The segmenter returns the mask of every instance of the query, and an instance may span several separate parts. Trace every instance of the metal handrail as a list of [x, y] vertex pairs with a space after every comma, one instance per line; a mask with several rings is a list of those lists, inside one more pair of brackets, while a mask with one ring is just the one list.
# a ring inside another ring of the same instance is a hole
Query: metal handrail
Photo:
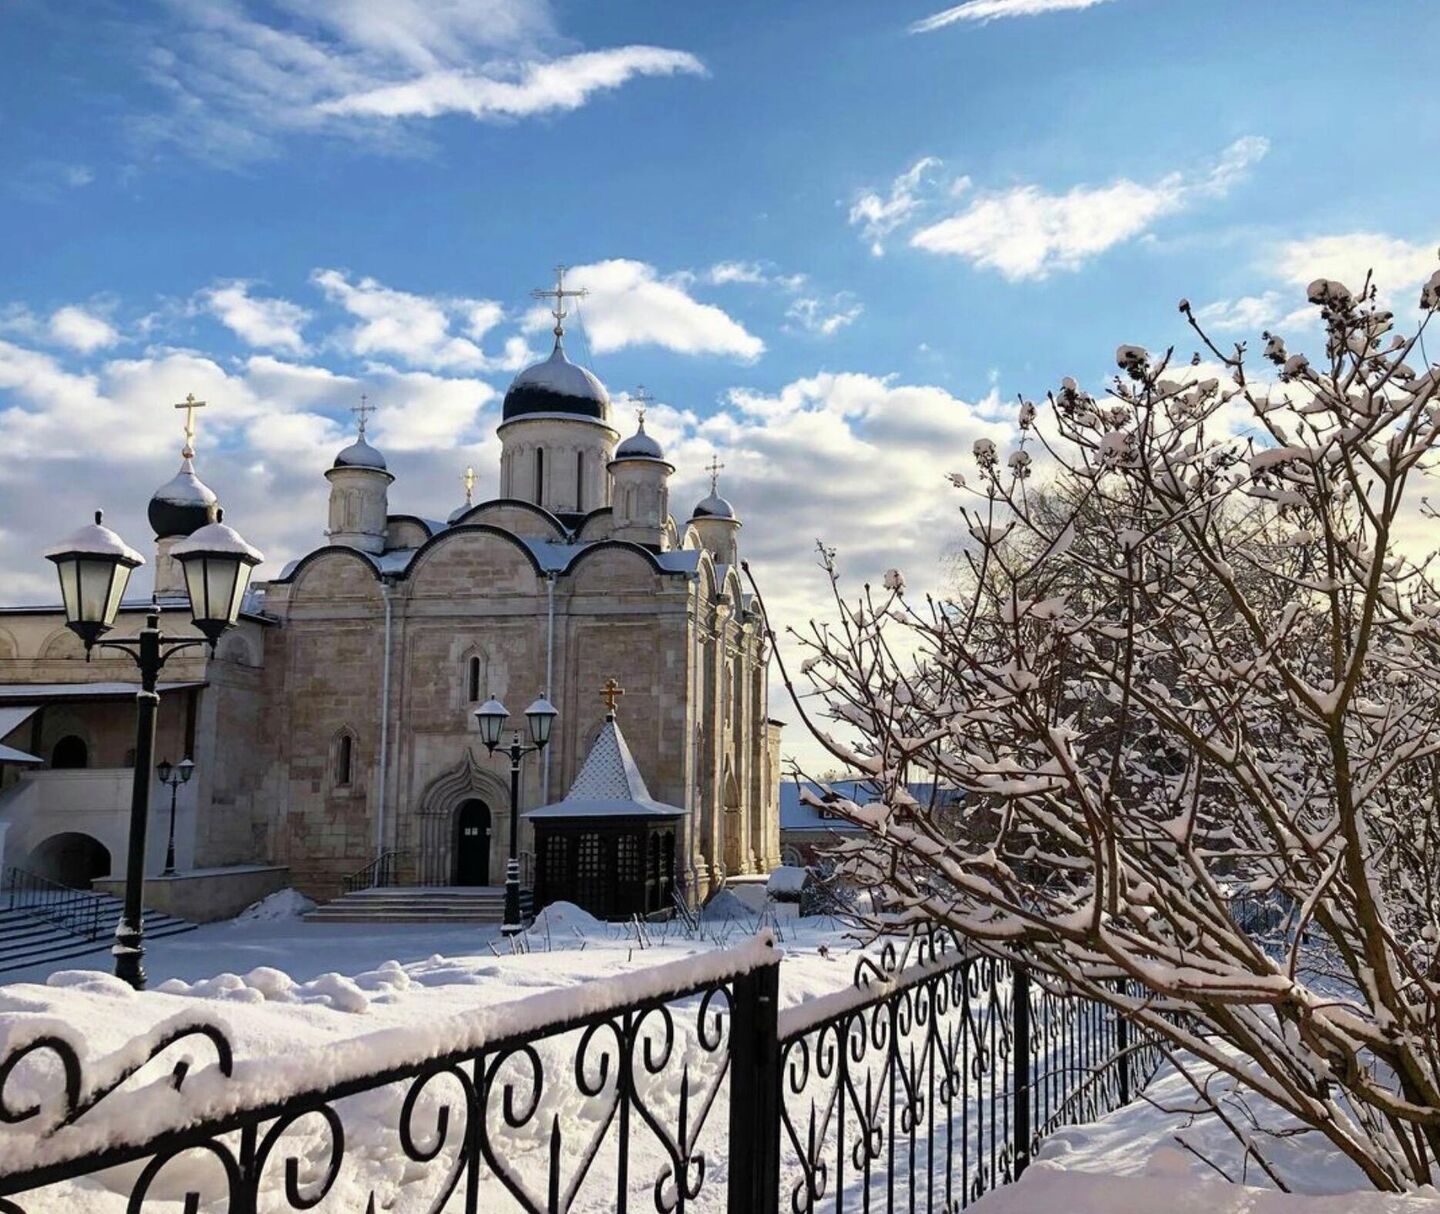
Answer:
[[112, 900], [97, 892], [67, 886], [20, 867], [6, 866], [3, 876], [3, 884], [8, 893], [8, 909], [26, 911], [63, 927], [83, 939], [96, 940], [106, 933], [103, 911], [112, 905]]
[[358, 870], [345, 876], [342, 881], [344, 893], [349, 893], [367, 889], [393, 886], [398, 884], [398, 861], [410, 853], [399, 849], [392, 849], [385, 852]]

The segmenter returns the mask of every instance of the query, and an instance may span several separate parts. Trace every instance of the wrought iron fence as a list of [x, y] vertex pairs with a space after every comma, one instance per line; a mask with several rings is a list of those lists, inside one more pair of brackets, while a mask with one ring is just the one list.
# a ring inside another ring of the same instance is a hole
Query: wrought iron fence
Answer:
[[915, 940], [911, 965], [889, 944], [877, 961], [862, 957], [853, 990], [788, 1009], [780, 1018], [783, 1128], [780, 1174], [783, 1208], [796, 1212], [862, 1210], [958, 1211], [983, 1193], [1019, 1177], [1042, 1138], [1062, 1126], [1092, 1119], [1127, 1102], [1152, 1076], [1161, 1059], [1158, 1048], [1105, 1005], [1043, 990], [1026, 973], [992, 957], [968, 954], [952, 936], [938, 932]]
[[218, 1210], [505, 1211], [551, 1214], [652, 1209], [662, 1214], [707, 1210], [749, 1214], [855, 1209], [957, 1210], [976, 1194], [1019, 1174], [1034, 1142], [1054, 1127], [1112, 1107], [1148, 1077], [1155, 1060], [1126, 1046], [1122, 1028], [1094, 1005], [1069, 1003], [1029, 990], [1025, 977], [936, 936], [918, 943], [913, 966], [889, 947], [877, 961], [862, 960], [854, 988], [778, 1013], [779, 957], [767, 932], [740, 946], [473, 1012], [468, 1016], [286, 1058], [278, 1079], [276, 1058], [239, 1059], [224, 1031], [211, 1024], [167, 1024], [110, 1059], [90, 1060], [48, 1026], [8, 1037], [0, 1069], [0, 1214], [30, 1214], [29, 1198], [44, 1193], [44, 1208]]
[[66, 886], [24, 869], [12, 866], [4, 869], [3, 884], [7, 894], [8, 910], [22, 910], [60, 926], [81, 939], [96, 940], [108, 934], [111, 928], [106, 911], [114, 908], [114, 901], [99, 893]]

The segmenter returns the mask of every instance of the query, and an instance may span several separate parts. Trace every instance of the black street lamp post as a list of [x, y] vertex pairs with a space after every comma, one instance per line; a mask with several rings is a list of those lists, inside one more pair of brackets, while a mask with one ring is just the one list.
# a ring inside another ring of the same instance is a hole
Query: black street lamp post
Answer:
[[[514, 730], [508, 754], [510, 760], [511, 788], [509, 854], [507, 862], [502, 933], [510, 937], [523, 930], [520, 900], [520, 877], [518, 852], [520, 763], [525, 755], [543, 750], [550, 738], [552, 723], [559, 713], [543, 696], [530, 705], [525, 714], [533, 745], [526, 746], [521, 743], [519, 730]], [[488, 752], [493, 755], [500, 746], [500, 738], [509, 715], [505, 705], [492, 698], [474, 710], [482, 738]]]
[[159, 606], [152, 606], [145, 626], [134, 640], [101, 640], [113, 626], [132, 570], [145, 561], [116, 534], [105, 526], [98, 511], [93, 522], [44, 554], [57, 566], [67, 624], [83, 642], [88, 654], [95, 645], [124, 652], [136, 663], [140, 676], [124, 903], [113, 949], [116, 975], [138, 990], [144, 989], [143, 892], [146, 841], [154, 763], [155, 728], [159, 702], [158, 677], [165, 662], [179, 650], [209, 643], [212, 649], [225, 630], [235, 623], [251, 573], [264, 557], [223, 522], [220, 515], [171, 550], [184, 569], [194, 625], [203, 635], [198, 638], [165, 638], [159, 629]]
[[177, 765], [172, 765], [168, 760], [162, 760], [156, 769], [161, 783], [171, 788], [169, 822], [165, 865], [161, 876], [175, 876], [175, 835], [176, 801], [178, 789], [181, 785], [188, 782], [194, 771], [194, 762], [187, 757]]

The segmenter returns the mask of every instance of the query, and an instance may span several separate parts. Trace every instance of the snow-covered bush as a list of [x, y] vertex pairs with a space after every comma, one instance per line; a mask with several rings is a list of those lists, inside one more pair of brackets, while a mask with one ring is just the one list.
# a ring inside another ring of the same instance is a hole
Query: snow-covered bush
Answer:
[[[1261, 375], [1248, 364], [1244, 345], [1221, 350], [1180, 305], [1204, 350], [1189, 362], [1125, 344], [1102, 400], [1067, 378], [1037, 413], [1022, 402], [1016, 460], [989, 438], [973, 444], [973, 473], [951, 475], [967, 540], [965, 593], [944, 601], [918, 598], [899, 571], [850, 600], [823, 545], [839, 611], [801, 637], [813, 694], [797, 700], [811, 727], [842, 765], [868, 773], [883, 792], [870, 804], [827, 796], [826, 807], [866, 829], [839, 847], [843, 870], [895, 918], [943, 922], [1055, 985], [1108, 1002], [1330, 1139], [1380, 1188], [1403, 1189], [1440, 1179], [1440, 595], [1429, 563], [1418, 482], [1440, 448], [1440, 369], [1425, 366], [1420, 339], [1440, 297], [1428, 287], [1416, 331], [1400, 336], [1368, 280], [1357, 293], [1332, 280], [1312, 283], [1325, 349], [1311, 361], [1267, 333]], [[965, 793], [958, 816], [917, 803], [907, 784], [927, 780]], [[1265, 940], [1240, 900], [1286, 908], [1287, 930]], [[1220, 1110], [1263, 1167], [1266, 1136], [1229, 1105]], [[1149, 992], [1139, 1000], [1117, 994], [1127, 976]]]

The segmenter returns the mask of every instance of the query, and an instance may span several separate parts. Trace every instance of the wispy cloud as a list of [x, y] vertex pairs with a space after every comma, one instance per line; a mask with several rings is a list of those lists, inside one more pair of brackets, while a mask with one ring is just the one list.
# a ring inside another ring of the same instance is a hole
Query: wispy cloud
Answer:
[[[632, 259], [614, 259], [570, 268], [566, 281], [590, 293], [583, 306], [585, 332], [596, 354], [633, 346], [656, 345], [684, 354], [721, 354], [752, 361], [764, 352], [766, 344], [720, 307], [697, 300], [687, 290], [694, 276], [685, 272], [663, 278], [653, 266]], [[544, 308], [535, 308], [526, 316], [526, 330], [538, 333], [553, 323]]]
[[815, 336], [829, 337], [856, 321], [864, 310], [860, 302], [846, 291], [826, 299], [815, 297], [801, 297], [794, 300], [786, 312], [787, 319], [804, 331]]
[[943, 161], [931, 155], [919, 159], [893, 180], [887, 192], [872, 190], [863, 191], [856, 198], [849, 211], [849, 224], [861, 229], [862, 234], [870, 243], [871, 251], [876, 257], [884, 255], [884, 239], [914, 217], [921, 204], [922, 187], [931, 171], [940, 167]]
[[215, 285], [201, 293], [201, 305], [249, 346], [264, 350], [276, 350], [293, 354], [305, 353], [307, 346], [302, 330], [312, 314], [304, 307], [284, 299], [258, 297], [250, 294], [251, 284], [240, 280]]
[[[437, 370], [485, 371], [518, 369], [531, 354], [522, 338], [511, 337], [499, 358], [489, 358], [477, 342], [505, 317], [501, 305], [489, 300], [426, 296], [390, 287], [368, 276], [352, 280], [347, 272], [337, 269], [316, 269], [310, 279], [327, 297], [359, 322], [330, 336], [330, 343], [356, 357], [371, 359], [396, 358], [410, 367]], [[470, 336], [460, 336], [453, 329], [457, 327]]]
[[946, 9], [913, 23], [909, 28], [911, 33], [927, 33], [961, 22], [984, 23], [999, 19], [1040, 15], [1062, 11], [1087, 9], [1110, 0], [966, 0], [966, 2]]
[[164, 143], [219, 165], [238, 165], [277, 154], [287, 136], [327, 133], [363, 141], [367, 150], [402, 151], [417, 146], [408, 121], [456, 113], [487, 121], [513, 120], [579, 108], [599, 92], [616, 89], [635, 77], [704, 74], [703, 63], [686, 51], [638, 45], [555, 54], [560, 39], [546, 3], [528, 0], [387, 0], [383, 5], [334, 0], [285, 0], [293, 21], [274, 22], [249, 0], [172, 0], [168, 10], [174, 23], [148, 50], [148, 76], [168, 100], [162, 108], [131, 119], [134, 130], [146, 144]]
[[1043, 278], [1057, 270], [1075, 270], [1094, 257], [1147, 231], [1158, 218], [1186, 209], [1201, 199], [1223, 197], [1268, 150], [1268, 140], [1252, 135], [1233, 142], [1212, 164], [1197, 170], [1176, 171], [1148, 184], [1121, 178], [1102, 186], [1081, 185], [1056, 194], [1034, 185], [978, 193], [961, 212], [915, 231], [910, 238], [910, 246], [932, 253], [960, 257], [981, 268], [995, 270], [1011, 281]]
[[704, 75], [704, 65], [691, 53], [649, 46], [629, 46], [598, 51], [583, 52], [554, 60], [519, 64], [512, 79], [466, 70], [434, 71], [404, 82], [359, 91], [320, 103], [318, 112], [328, 115], [392, 118], [430, 118], [449, 113], [461, 113], [476, 119], [512, 119], [581, 108], [595, 92], [615, 89], [636, 76]]

